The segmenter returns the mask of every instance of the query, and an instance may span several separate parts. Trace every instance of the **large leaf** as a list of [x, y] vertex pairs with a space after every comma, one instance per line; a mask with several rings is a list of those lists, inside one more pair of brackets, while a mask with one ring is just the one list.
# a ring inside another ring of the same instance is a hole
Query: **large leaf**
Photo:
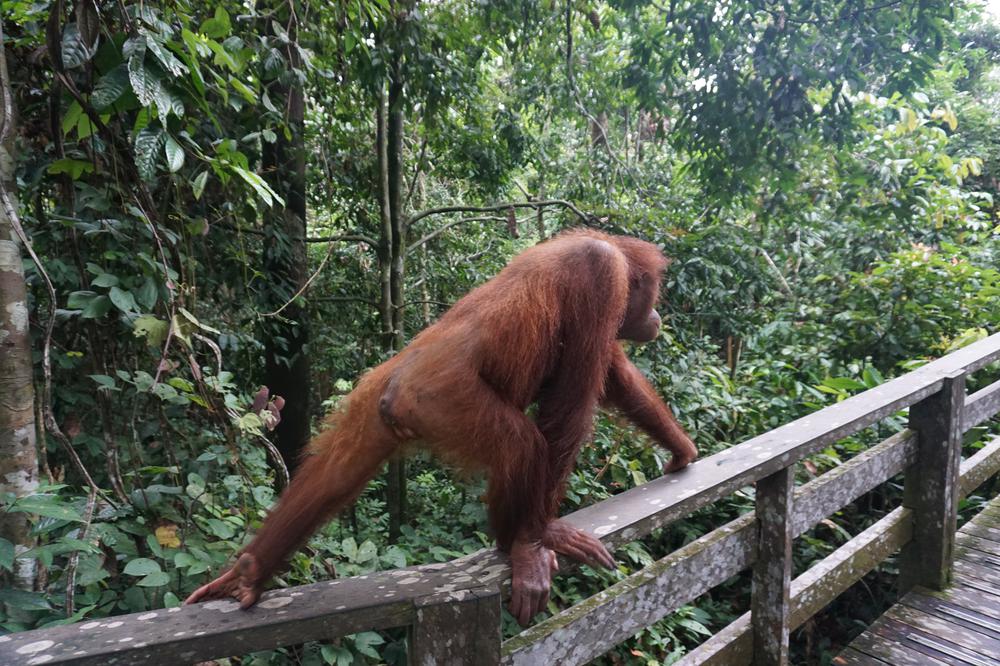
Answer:
[[186, 66], [171, 52], [163, 45], [156, 41], [154, 37], [147, 33], [146, 36], [146, 45], [163, 67], [168, 72], [173, 76], [180, 76], [188, 71]]
[[6, 511], [28, 513], [63, 520], [84, 522], [78, 510], [71, 506], [66, 504], [57, 495], [31, 495], [17, 500], [13, 506], [8, 507]]
[[259, 175], [248, 170], [234, 165], [233, 168], [240, 177], [254, 188], [254, 189], [265, 202], [269, 206], [273, 205], [273, 201], [277, 201], [280, 205], [284, 206], [284, 201]]
[[102, 110], [110, 106], [119, 99], [129, 86], [129, 72], [127, 67], [124, 63], [117, 66], [99, 79], [96, 84], [91, 98], [91, 102], [97, 110]]
[[168, 168], [171, 173], [175, 173], [183, 167], [185, 159], [184, 150], [173, 137], [168, 135], [165, 142], [164, 147]]
[[195, 200], [199, 200], [204, 190], [204, 189], [207, 182], [208, 172], [207, 170], [200, 173], [194, 180], [192, 184], [192, 190]]
[[154, 123], [142, 129], [137, 135], [135, 141], [135, 148], [136, 162], [140, 175], [143, 179], [150, 180], [154, 177], [157, 158], [162, 144], [165, 138], [165, 134], [159, 124]]
[[79, 0], [76, 4], [76, 10], [77, 26], [81, 37], [86, 46], [91, 49], [95, 48], [100, 32], [100, 17], [97, 5], [96, 0]]
[[11, 570], [12, 568], [15, 557], [15, 549], [13, 543], [4, 538], [0, 537], [0, 568]]
[[161, 567], [159, 563], [154, 560], [147, 558], [137, 558], [128, 562], [124, 569], [124, 573], [133, 576], [145, 576], [154, 573], [161, 572]]
[[132, 54], [128, 60], [128, 68], [129, 80], [137, 98], [143, 106], [149, 106], [155, 103], [158, 95], [162, 95], [162, 84], [158, 75], [152, 68], [148, 67], [145, 61], [145, 46], [132, 46]]
[[134, 297], [131, 293], [116, 286], [112, 286], [109, 292], [109, 296], [113, 304], [120, 310], [125, 313], [136, 313], [139, 309]]
[[61, 51], [63, 66], [67, 69], [77, 67], [89, 61], [94, 54], [94, 50], [88, 47], [80, 33], [76, 23], [70, 23], [65, 26], [62, 38]]

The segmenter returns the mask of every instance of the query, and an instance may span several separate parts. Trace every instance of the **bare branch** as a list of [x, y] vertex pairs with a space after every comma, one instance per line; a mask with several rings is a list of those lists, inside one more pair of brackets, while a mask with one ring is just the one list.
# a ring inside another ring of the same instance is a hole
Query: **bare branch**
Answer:
[[570, 210], [585, 224], [589, 223], [591, 218], [580, 210], [577, 206], [567, 200], [551, 199], [551, 200], [516, 202], [506, 202], [482, 207], [461, 205], [445, 206], [428, 209], [414, 214], [407, 219], [406, 223], [408, 227], [425, 218], [432, 215], [461, 212], [478, 213], [503, 212], [510, 208], [527, 208], [536, 209], [549, 206], [561, 206]]

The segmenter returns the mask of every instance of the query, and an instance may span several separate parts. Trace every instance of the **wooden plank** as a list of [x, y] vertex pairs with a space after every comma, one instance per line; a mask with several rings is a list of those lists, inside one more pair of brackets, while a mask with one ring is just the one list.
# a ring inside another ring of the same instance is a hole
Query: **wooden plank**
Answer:
[[973, 563], [969, 560], [964, 559], [955, 561], [955, 571], [961, 573], [968, 578], [975, 579], [989, 584], [994, 587], [1000, 588], [1000, 571], [987, 566], [981, 566]]
[[755, 514], [759, 525], [757, 555], [752, 574], [751, 626], [753, 631], [754, 663], [758, 666], [785, 666], [788, 662], [789, 614], [792, 556], [791, 512], [793, 508], [794, 477], [792, 468], [786, 468], [757, 482]]
[[966, 534], [990, 541], [1000, 545], [1000, 528], [994, 527], [990, 527], [984, 524], [976, 523], [970, 521], [959, 530], [960, 534]]
[[939, 391], [946, 377], [962, 371], [973, 372], [1000, 357], [1000, 332], [927, 364], [919, 369], [694, 463], [678, 473], [664, 476], [570, 515], [565, 519], [575, 526], [598, 536], [612, 547], [632, 541], [695, 510], [729, 495], [823, 448]]
[[970, 395], [966, 399], [963, 422], [963, 432], [967, 431], [994, 416], [1000, 409], [1000, 380]]
[[[828, 556], [792, 581], [790, 627], [793, 631], [869, 572], [909, 540], [912, 533], [911, 512], [900, 507], [840, 547]], [[753, 638], [750, 629], [750, 613], [746, 613], [682, 658], [677, 666], [718, 665], [732, 666], [751, 663]]]
[[[956, 561], [962, 561], [966, 563], [973, 564], [994, 570], [1000, 575], [1000, 556], [993, 553], [985, 552], [977, 548], [971, 548], [963, 542], [957, 550]], [[962, 535], [964, 542], [976, 538]]]
[[793, 533], [796, 538], [824, 519], [903, 471], [916, 461], [917, 436], [914, 431], [906, 430], [892, 436], [857, 455], [838, 467], [803, 485], [796, 494], [793, 518]]
[[436, 665], [443, 666], [493, 666], [499, 663], [501, 639], [501, 599], [499, 589], [494, 587], [446, 592], [419, 600], [416, 605], [416, 618], [410, 629], [408, 657], [412, 666]]
[[757, 529], [752, 514], [748, 514], [700, 538], [588, 599], [528, 629], [504, 643], [502, 663], [514, 665], [557, 664], [565, 665], [586, 663], [646, 627], [749, 566], [756, 549]]
[[968, 548], [974, 549], [980, 552], [995, 556], [997, 560], [997, 565], [1000, 566], [1000, 543], [971, 534], [967, 532], [960, 532], [956, 537], [956, 544]]
[[960, 586], [978, 591], [982, 593], [1000, 597], [1000, 585], [992, 583], [973, 576], [968, 575], [962, 570], [957, 568], [955, 574], [953, 585], [950, 589]]
[[883, 666], [889, 663], [857, 651], [849, 647], [833, 659], [832, 663], [838, 666]]
[[[708, 639], [678, 662], [683, 666], [694, 666], [698, 664], [749, 664], [752, 656], [752, 639], [749, 633], [749, 613], [747, 613]], [[843, 587], [830, 584], [825, 594], [820, 592], [820, 582], [828, 575], [822, 567], [829, 557], [792, 582], [792, 630], [824, 607], [851, 584], [871, 569], [862, 569], [857, 578], [849, 579]], [[1000, 436], [961, 464], [961, 491], [964, 497], [1000, 469]], [[881, 447], [899, 449], [890, 438], [852, 459], [836, 470], [829, 472], [799, 488], [795, 498], [798, 516], [811, 509], [801, 508], [827, 503], [811, 497], [812, 492], [820, 493], [825, 485], [825, 479], [845, 467], [855, 464], [866, 455], [885, 459], [886, 451], [876, 451]], [[905, 460], [913, 461], [914, 452], [907, 447], [916, 445], [905, 431], [893, 437], [907, 440]], [[883, 468], [888, 472], [901, 463], [896, 457], [896, 462]], [[897, 545], [879, 558], [883, 559], [896, 550]], [[800, 525], [796, 530], [796, 535], [803, 531]], [[903, 541], [910, 539], [908, 530]], [[972, 521], [980, 521], [981, 513]], [[1000, 497], [994, 503], [1000, 507]], [[853, 471], [846, 476], [856, 477]], [[907, 531], [911, 523], [907, 517]], [[883, 519], [889, 519], [900, 510]], [[837, 551], [849, 546], [853, 540]], [[812, 600], [807, 607], [806, 599]], [[855, 500], [856, 496], [844, 503]]]
[[918, 447], [917, 462], [907, 471], [904, 487], [903, 505], [914, 510], [914, 536], [903, 552], [900, 561], [900, 587], [904, 591], [918, 585], [942, 590], [949, 582], [957, 521], [957, 510], [961, 457], [961, 434], [965, 379], [964, 371], [956, 371], [945, 378], [940, 392], [926, 398], [910, 409], [910, 428], [918, 432]]
[[[891, 628], [884, 628], [884, 620], [879, 620], [867, 631], [862, 634], [851, 643], [850, 647], [863, 653], [882, 660], [894, 666], [947, 666], [948, 662], [937, 659], [925, 653], [900, 644], [896, 640]], [[877, 633], [877, 631], [882, 629], [883, 633]], [[889, 633], [888, 638], [882, 634]]]
[[967, 497], [984, 482], [1000, 472], [1000, 437], [993, 437], [984, 447], [962, 463], [961, 472], [960, 497]]
[[1000, 621], [1000, 597], [986, 592], [963, 585], [961, 580], [956, 577], [956, 582], [946, 590], [941, 592], [929, 590], [925, 588], [915, 588], [915, 592], [932, 597], [951, 605], [976, 612]]
[[952, 666], [998, 666], [995, 662], [984, 656], [950, 641], [944, 636], [927, 632], [892, 618], [884, 617], [872, 626], [872, 633], [879, 638], [911, 652], [920, 654], [922, 659], [939, 661]]
[[217, 601], [115, 617], [40, 630], [10, 634], [0, 639], [0, 664], [17, 663], [25, 653], [52, 663], [91, 664], [105, 666], [115, 657], [120, 663], [172, 665], [186, 660], [199, 661], [354, 633], [359, 631], [408, 625], [416, 615], [413, 605], [415, 599], [434, 593], [462, 574], [445, 565], [415, 567], [267, 592], [253, 608], [242, 612], [235, 602]]
[[984, 609], [968, 609], [950, 602], [943, 599], [919, 593], [910, 592], [901, 600], [900, 604], [963, 627], [994, 639], [1000, 640], [1000, 620], [980, 611]]
[[[896, 620], [921, 631], [977, 654], [980, 660], [984, 658], [989, 659], [993, 655], [1000, 655], [1000, 640], [984, 634], [976, 630], [938, 617], [906, 605], [899, 604], [893, 607], [886, 613], [885, 617]], [[960, 658], [968, 660], [972, 657], [963, 651], [958, 651]]]

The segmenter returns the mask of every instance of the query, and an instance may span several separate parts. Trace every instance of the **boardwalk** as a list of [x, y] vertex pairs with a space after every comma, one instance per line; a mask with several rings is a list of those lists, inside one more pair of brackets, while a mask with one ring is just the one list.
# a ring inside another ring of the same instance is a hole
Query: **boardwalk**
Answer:
[[915, 588], [850, 645], [833, 663], [844, 665], [859, 664], [905, 666], [909, 665], [1000, 666], [1000, 496], [959, 531], [956, 541], [953, 583], [945, 592], [935, 592], [922, 588]]

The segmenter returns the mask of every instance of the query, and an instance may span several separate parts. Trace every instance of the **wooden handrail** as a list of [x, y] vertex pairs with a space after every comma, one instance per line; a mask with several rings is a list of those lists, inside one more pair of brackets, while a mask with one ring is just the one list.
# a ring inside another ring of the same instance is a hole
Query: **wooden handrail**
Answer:
[[[562, 648], [569, 664], [592, 658], [705, 590], [755, 562], [759, 525], [752, 512], [706, 535], [603, 592], [523, 632], [500, 647], [499, 602], [509, 571], [505, 557], [491, 548], [447, 563], [421, 566], [267, 592], [256, 607], [245, 612], [227, 600], [128, 615], [0, 637], [0, 663], [90, 663], [171, 664], [239, 654], [367, 630], [411, 626], [411, 655], [430, 664], [461, 644], [466, 664], [522, 663], [529, 654], [550, 656]], [[1000, 358], [1000, 334], [995, 334], [893, 380], [692, 464], [684, 471], [655, 480], [564, 517], [568, 522], [601, 538], [610, 548], [635, 540], [748, 485], [779, 476], [803, 458], [840, 439], [942, 392], [954, 381]], [[792, 539], [825, 517], [914, 463], [919, 454], [918, 435], [908, 430], [863, 453], [838, 468], [797, 489], [788, 510], [786, 533]], [[953, 428], [965, 431], [1000, 411], [1000, 382], [966, 398]], [[782, 622], [793, 628], [802, 622], [824, 580], [807, 574], [792, 582]], [[852, 557], [891, 552], [910, 539], [909, 509], [898, 509], [885, 524], [886, 539], [869, 539]], [[989, 455], [977, 457], [975, 466], [964, 466], [956, 487], [964, 493], [996, 473], [1000, 452], [994, 442]], [[565, 651], [582, 643], [576, 629], [599, 617], [604, 608], [618, 609], [617, 628], [607, 629], [585, 649]], [[844, 590], [845, 573], [830, 562], [831, 590]], [[451, 642], [434, 638], [442, 631], [451, 631]], [[456, 623], [457, 613], [478, 619]], [[742, 633], [736, 632], [738, 646], [747, 644]]]

